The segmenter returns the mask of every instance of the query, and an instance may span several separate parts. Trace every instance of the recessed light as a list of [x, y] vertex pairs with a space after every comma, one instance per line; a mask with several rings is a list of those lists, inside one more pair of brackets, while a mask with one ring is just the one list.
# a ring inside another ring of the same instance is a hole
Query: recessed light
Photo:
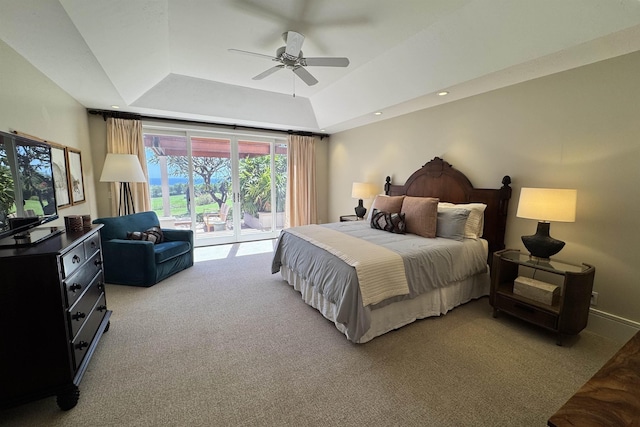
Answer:
[[112, 105], [111, 108], [115, 109], [119, 109], [120, 107], [117, 105]]
[[377, 116], [382, 115], [382, 112], [376, 112], [373, 114]]
[[442, 91], [438, 92], [438, 95], [441, 96], [445, 96], [449, 94], [449, 92], [447, 91]]

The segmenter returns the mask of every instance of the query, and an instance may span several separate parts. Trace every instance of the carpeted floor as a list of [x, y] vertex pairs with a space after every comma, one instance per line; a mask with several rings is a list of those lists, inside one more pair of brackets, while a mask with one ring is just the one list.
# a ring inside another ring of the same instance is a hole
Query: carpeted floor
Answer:
[[558, 348], [553, 335], [508, 317], [493, 319], [487, 297], [471, 302], [441, 317], [422, 320], [362, 345], [353, 345], [278, 276], [270, 274], [271, 253], [249, 254], [236, 245], [220, 259], [198, 262], [195, 266], [148, 289], [107, 285], [107, 301], [113, 313], [110, 330], [104, 336], [80, 386], [81, 396], [77, 407], [67, 412], [59, 411], [53, 397], [0, 412], [1, 426], [458, 426], [544, 426], [551, 415], [620, 348], [619, 344], [587, 331]]

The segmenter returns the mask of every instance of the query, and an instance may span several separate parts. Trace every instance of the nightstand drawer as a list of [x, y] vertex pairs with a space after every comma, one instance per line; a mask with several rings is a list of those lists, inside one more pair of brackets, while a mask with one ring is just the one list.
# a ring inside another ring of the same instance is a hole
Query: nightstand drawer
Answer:
[[516, 316], [522, 319], [538, 325], [552, 329], [557, 329], [557, 324], [558, 316], [552, 313], [548, 313], [528, 304], [512, 299], [497, 293], [495, 303], [497, 309]]

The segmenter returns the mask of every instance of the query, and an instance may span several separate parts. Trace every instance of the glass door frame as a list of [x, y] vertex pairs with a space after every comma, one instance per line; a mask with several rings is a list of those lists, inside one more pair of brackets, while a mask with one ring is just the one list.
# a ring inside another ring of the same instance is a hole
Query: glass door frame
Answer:
[[[196, 247], [220, 244], [269, 239], [277, 238], [281, 228], [276, 220], [272, 220], [269, 230], [260, 230], [254, 233], [242, 233], [243, 220], [241, 217], [242, 211], [239, 170], [240, 172], [239, 144], [244, 141], [252, 141], [269, 144], [270, 169], [271, 173], [271, 210], [273, 215], [277, 212], [276, 167], [276, 147], [281, 144], [287, 144], [287, 137], [277, 133], [246, 131], [239, 132], [197, 125], [179, 125], [144, 121], [143, 126], [143, 134], [151, 134], [181, 136], [186, 138], [186, 151], [188, 158], [188, 186], [190, 195], [191, 228], [194, 232], [194, 243]], [[219, 236], [212, 235], [211, 238], [197, 234], [196, 198], [194, 188], [194, 170], [192, 154], [192, 137], [207, 138], [228, 139], [230, 143], [231, 177], [231, 194], [227, 200], [231, 200], [233, 219], [232, 233], [226, 233]]]

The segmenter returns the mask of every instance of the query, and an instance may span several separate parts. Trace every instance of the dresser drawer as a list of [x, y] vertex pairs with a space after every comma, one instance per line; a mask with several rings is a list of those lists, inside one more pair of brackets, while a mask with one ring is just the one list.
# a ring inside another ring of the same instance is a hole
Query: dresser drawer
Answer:
[[87, 351], [90, 346], [101, 323], [107, 311], [105, 295], [102, 293], [78, 333], [73, 340], [71, 344], [74, 357], [75, 368], [77, 369], [80, 365]]
[[554, 314], [546, 312], [528, 304], [512, 299], [500, 294], [496, 294], [495, 307], [500, 310], [509, 313], [529, 322], [552, 329], [557, 329], [558, 316]]
[[68, 277], [80, 267], [85, 260], [84, 244], [79, 244], [66, 254], [62, 256], [63, 277]]
[[95, 277], [80, 299], [67, 311], [68, 321], [71, 326], [71, 336], [75, 337], [78, 332], [85, 322], [96, 304], [96, 302], [103, 292], [104, 288], [102, 272], [99, 272]]
[[100, 249], [100, 233], [95, 233], [90, 237], [84, 241], [84, 247], [85, 257], [88, 259], [96, 252]]
[[68, 307], [72, 306], [77, 299], [82, 295], [98, 272], [102, 271], [100, 252], [96, 252], [92, 257], [83, 267], [70, 277], [64, 280], [64, 284], [67, 297], [67, 305]]

